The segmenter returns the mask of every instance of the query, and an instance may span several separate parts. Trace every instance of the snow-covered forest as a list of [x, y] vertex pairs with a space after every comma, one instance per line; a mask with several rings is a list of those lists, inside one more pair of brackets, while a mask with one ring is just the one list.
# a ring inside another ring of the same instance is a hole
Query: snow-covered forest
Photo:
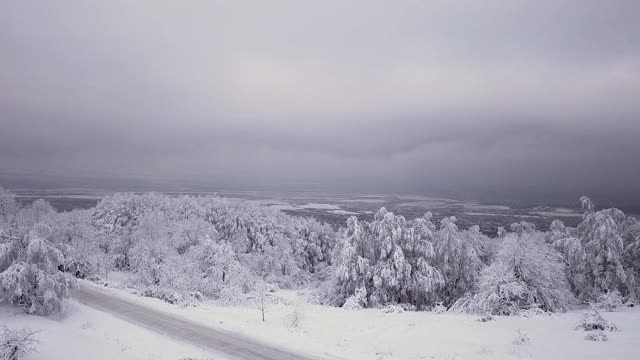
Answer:
[[583, 221], [574, 229], [556, 219], [548, 232], [541, 232], [528, 222], [514, 223], [507, 229], [500, 229], [497, 237], [487, 237], [475, 226], [459, 229], [453, 216], [434, 224], [430, 212], [417, 219], [407, 219], [381, 208], [370, 223], [351, 216], [343, 227], [336, 229], [310, 218], [293, 217], [259, 205], [216, 197], [168, 196], [159, 193], [137, 194], [118, 194], [104, 198], [95, 208], [58, 213], [43, 199], [22, 207], [11, 192], [2, 189], [0, 196], [0, 301], [23, 308], [28, 313], [47, 315], [62, 309], [78, 278], [104, 283], [120, 271], [131, 274], [129, 285], [145, 296], [158, 298], [173, 304], [195, 303], [206, 299], [233, 304], [252, 297], [262, 289], [314, 289], [315, 302], [338, 307], [374, 309], [396, 304], [406, 310], [444, 309], [452, 312], [509, 315], [532, 309], [547, 312], [563, 312], [581, 304], [595, 303], [604, 297], [615, 297], [624, 302], [635, 302], [640, 288], [640, 222], [616, 209], [597, 210], [587, 197], [580, 198], [584, 212]]

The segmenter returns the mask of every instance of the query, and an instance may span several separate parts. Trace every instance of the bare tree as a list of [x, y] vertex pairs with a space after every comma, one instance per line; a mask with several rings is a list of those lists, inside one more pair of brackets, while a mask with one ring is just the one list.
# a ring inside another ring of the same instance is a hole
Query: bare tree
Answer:
[[265, 313], [267, 301], [266, 302], [269, 291], [268, 285], [264, 282], [260, 280], [256, 286], [255, 290], [254, 303], [256, 307], [260, 310], [263, 323], [265, 320]]

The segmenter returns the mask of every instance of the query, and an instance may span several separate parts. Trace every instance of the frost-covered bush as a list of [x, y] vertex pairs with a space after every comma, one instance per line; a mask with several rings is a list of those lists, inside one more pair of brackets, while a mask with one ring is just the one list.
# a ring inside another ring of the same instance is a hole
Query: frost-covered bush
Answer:
[[418, 310], [416, 306], [412, 304], [402, 303], [398, 304], [404, 311], [416, 311]]
[[183, 295], [178, 292], [173, 290], [156, 287], [152, 287], [147, 289], [142, 292], [142, 296], [154, 298], [159, 299], [167, 303], [175, 305], [179, 305], [188, 303], [188, 301]]
[[342, 307], [348, 310], [360, 310], [366, 306], [367, 302], [367, 296], [365, 288], [360, 288], [356, 290], [355, 294], [349, 297], [344, 303]]
[[364, 309], [360, 302], [356, 299], [357, 298], [353, 295], [348, 298], [347, 299], [341, 307], [347, 310], [360, 310]]
[[592, 308], [585, 313], [582, 319], [576, 327], [576, 329], [581, 329], [585, 331], [617, 331], [617, 328], [615, 324], [604, 319], [601, 315], [597, 310]]
[[513, 352], [516, 356], [521, 357], [525, 355], [529, 355], [528, 350], [530, 343], [530, 338], [528, 334], [519, 329], [516, 331], [516, 335], [512, 342], [513, 348]]
[[513, 345], [519, 346], [523, 345], [528, 344], [530, 343], [530, 339], [527, 333], [526, 333], [521, 330], [517, 330], [516, 332], [516, 336], [512, 342]]
[[522, 310], [518, 313], [521, 316], [526, 317], [530, 317], [544, 315], [549, 315], [550, 313], [545, 311], [535, 304], [535, 305], [530, 307], [530, 308]]
[[388, 305], [381, 310], [385, 313], [396, 314], [404, 313], [404, 309], [400, 306], [398, 305]]
[[564, 275], [564, 267], [561, 256], [544, 242], [544, 234], [529, 230], [522, 226], [523, 231], [509, 234], [502, 244], [494, 262], [481, 272], [479, 283], [476, 292], [460, 299], [452, 306], [451, 311], [483, 314], [487, 313], [503, 315], [513, 315], [524, 309], [528, 309], [534, 306], [550, 312], [566, 311], [574, 301], [567, 281]]
[[492, 315], [488, 314], [489, 315], [482, 316], [481, 318], [477, 319], [477, 321], [482, 322], [486, 322], [495, 321], [495, 319]]
[[9, 242], [1, 244], [0, 251], [0, 263], [6, 264], [7, 268], [0, 268], [0, 302], [18, 305], [30, 314], [47, 315], [62, 309], [62, 300], [69, 296], [69, 292], [75, 285], [75, 280], [67, 274], [63, 273], [59, 269], [64, 263], [64, 258], [61, 252], [50, 244], [46, 239], [51, 233], [50, 228], [46, 225], [37, 222], [23, 239], [13, 239]]
[[303, 301], [298, 301], [291, 305], [288, 306], [288, 310], [283, 319], [286, 326], [293, 328], [299, 328], [302, 324], [304, 320], [305, 316], [305, 309]]
[[454, 312], [460, 312], [480, 314], [513, 315], [518, 313], [521, 309], [520, 304], [526, 292], [526, 286], [523, 281], [517, 279], [509, 264], [497, 262], [481, 271], [477, 293], [468, 295], [459, 299], [453, 305], [450, 310]]
[[229, 285], [231, 286], [226, 286], [221, 289], [218, 295], [218, 300], [221, 304], [226, 305], [236, 305], [241, 304], [246, 297], [243, 293], [241, 288], [234, 285]]
[[608, 341], [608, 335], [607, 337], [606, 333], [600, 332], [593, 332], [595, 333], [590, 333], [585, 336], [585, 340], [600, 342], [604, 342]]
[[443, 302], [439, 302], [434, 306], [433, 311], [437, 314], [443, 314], [447, 312], [447, 308], [441, 303]]
[[622, 297], [619, 291], [615, 290], [610, 292], [603, 293], [599, 295], [596, 302], [594, 305], [596, 308], [605, 310], [610, 312], [615, 310], [623, 306], [624, 302]]
[[39, 342], [35, 336], [37, 332], [27, 328], [17, 329], [11, 329], [5, 326], [0, 335], [0, 360], [19, 360], [36, 351], [36, 347]]

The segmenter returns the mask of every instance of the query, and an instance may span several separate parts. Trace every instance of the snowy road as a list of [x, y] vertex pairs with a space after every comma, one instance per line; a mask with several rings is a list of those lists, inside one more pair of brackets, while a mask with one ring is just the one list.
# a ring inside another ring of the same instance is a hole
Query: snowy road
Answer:
[[237, 334], [211, 328], [125, 300], [113, 296], [92, 286], [81, 285], [74, 295], [75, 300], [101, 311], [106, 312], [126, 321], [142, 326], [148, 329], [168, 336], [223, 355], [227, 358], [234, 359], [282, 360], [287, 359], [313, 359], [310, 357], [301, 355], [261, 343], [253, 339]]

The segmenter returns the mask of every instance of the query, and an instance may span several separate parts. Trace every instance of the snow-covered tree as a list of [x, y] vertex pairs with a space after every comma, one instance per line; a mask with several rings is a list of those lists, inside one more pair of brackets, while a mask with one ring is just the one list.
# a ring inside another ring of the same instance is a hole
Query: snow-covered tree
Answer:
[[259, 281], [256, 286], [253, 296], [254, 304], [259, 311], [260, 311], [262, 322], [265, 322], [265, 314], [268, 302], [269, 289], [269, 285], [263, 281]]
[[355, 216], [351, 216], [347, 221], [347, 226], [344, 232], [343, 239], [341, 245], [341, 250], [337, 257], [336, 269], [334, 275], [334, 279], [335, 285], [329, 291], [329, 302], [341, 305], [350, 296], [355, 294], [357, 288], [365, 288], [369, 283], [372, 278], [372, 274], [368, 257], [372, 256], [366, 237], [364, 228]]
[[359, 222], [356, 217], [349, 217], [342, 241], [338, 246], [340, 251], [336, 258], [336, 265], [331, 287], [328, 291], [328, 302], [340, 306], [350, 297], [360, 292], [366, 295], [365, 306], [381, 306], [398, 303], [409, 303], [419, 306], [431, 304], [435, 299], [435, 293], [444, 283], [441, 273], [431, 265], [435, 254], [431, 242], [435, 230], [430, 221], [430, 214], [408, 223], [403, 216], [398, 216], [382, 208], [375, 214], [373, 223]]
[[627, 282], [630, 288], [630, 297], [638, 299], [640, 295], [640, 223], [635, 217], [628, 217], [622, 224], [622, 235], [625, 250], [623, 257], [623, 265], [627, 273]]
[[534, 231], [528, 226], [516, 227], [519, 232], [508, 234], [498, 251], [495, 261], [481, 272], [479, 283], [474, 294], [470, 294], [458, 300], [452, 308], [453, 311], [500, 314], [510, 315], [533, 306], [551, 312], [566, 311], [574, 301], [569, 285], [565, 276], [565, 269], [560, 255], [549, 245], [545, 243], [545, 233]]
[[317, 272], [319, 264], [332, 265], [332, 252], [336, 242], [336, 235], [332, 228], [327, 224], [321, 223], [313, 219], [309, 219], [305, 218], [298, 221], [296, 225], [298, 235], [294, 244], [294, 254], [300, 264], [300, 267], [313, 273]]
[[433, 243], [435, 235], [435, 227], [431, 221], [432, 213], [426, 213], [423, 217], [415, 219], [411, 222], [401, 244], [406, 260], [411, 267], [410, 276], [406, 284], [405, 289], [407, 296], [402, 298], [402, 302], [410, 303], [420, 308], [432, 304], [436, 298], [436, 293], [445, 283], [442, 274], [433, 265], [435, 254]]
[[199, 291], [206, 295], [219, 297], [223, 288], [230, 285], [237, 286], [241, 286], [244, 281], [244, 272], [230, 243], [226, 241], [221, 241], [217, 242], [211, 238], [207, 238], [198, 245], [191, 248], [188, 255], [193, 259], [198, 271], [198, 279], [194, 279], [200, 282]]
[[95, 257], [102, 252], [98, 247], [95, 230], [91, 224], [91, 215], [90, 211], [84, 210], [75, 210], [71, 211], [58, 213], [53, 216], [51, 222], [52, 234], [49, 241], [63, 253], [65, 260], [62, 270], [69, 273], [78, 278], [85, 278], [97, 271], [97, 263]]
[[606, 209], [594, 212], [594, 206], [590, 199], [582, 196], [581, 201], [585, 211], [582, 222], [578, 226], [575, 231], [568, 232], [565, 238], [560, 237], [555, 243], [558, 248], [562, 250], [568, 265], [569, 280], [575, 293], [578, 295], [579, 299], [587, 301], [594, 300], [600, 293], [618, 290], [624, 294], [629, 294], [631, 289], [624, 264], [624, 243], [622, 238], [623, 224], [626, 216], [619, 209]]
[[75, 285], [75, 281], [68, 275], [58, 270], [64, 263], [64, 258], [61, 252], [48, 242], [47, 238], [52, 232], [47, 225], [36, 223], [24, 239], [15, 239], [11, 244], [4, 243], [2, 254], [0, 253], [1, 263], [9, 265], [0, 269], [0, 302], [15, 304], [23, 308], [29, 313], [45, 315], [58, 311], [62, 308], [62, 300], [69, 296], [69, 290]]
[[507, 315], [512, 315], [517, 313], [521, 310], [522, 300], [526, 293], [526, 285], [523, 280], [516, 278], [515, 273], [510, 265], [505, 263], [496, 261], [481, 271], [476, 291], [474, 294], [469, 294], [457, 300], [450, 309], [450, 311], [480, 314]]
[[482, 245], [479, 238], [475, 236], [467, 236], [458, 230], [455, 217], [441, 219], [441, 225], [436, 237], [435, 244], [435, 265], [444, 278], [445, 284], [440, 292], [440, 296], [445, 305], [450, 305], [474, 286], [482, 266], [480, 258]]
[[372, 270], [373, 276], [373, 288], [371, 288], [369, 300], [373, 306], [381, 306], [386, 304], [403, 302], [407, 297], [406, 291], [410, 281], [412, 268], [405, 256], [401, 245], [404, 241], [404, 237], [408, 235], [406, 220], [401, 216], [397, 216], [391, 212], [387, 212], [383, 207], [375, 216], [375, 221], [371, 223], [370, 229], [375, 248], [376, 260]]
[[15, 198], [15, 194], [8, 191], [1, 187], [0, 188], [0, 235], [1, 237], [3, 232], [7, 232], [14, 222], [19, 210], [19, 205]]

